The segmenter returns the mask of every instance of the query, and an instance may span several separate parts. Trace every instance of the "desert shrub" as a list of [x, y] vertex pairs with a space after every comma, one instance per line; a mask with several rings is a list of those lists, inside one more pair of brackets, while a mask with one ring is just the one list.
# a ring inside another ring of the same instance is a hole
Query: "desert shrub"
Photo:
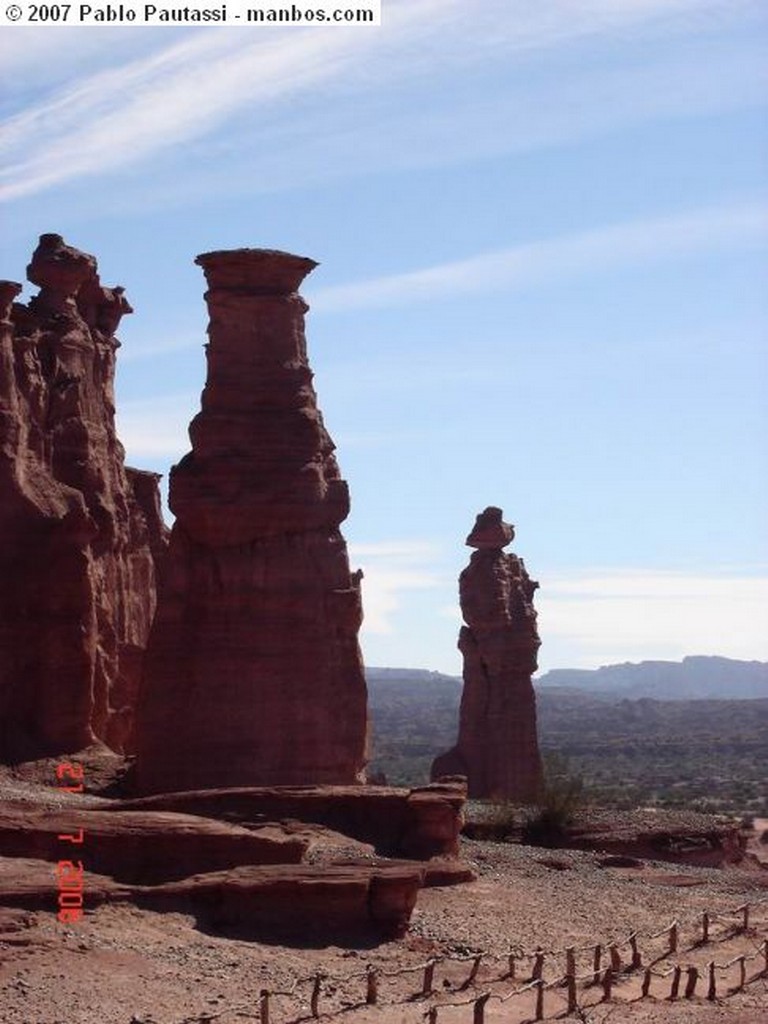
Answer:
[[584, 802], [584, 784], [581, 777], [572, 774], [569, 770], [567, 760], [558, 755], [547, 755], [544, 760], [544, 779], [538, 801], [527, 814], [522, 831], [522, 841], [527, 844], [543, 846], [557, 846], [565, 837], [568, 825], [572, 823], [575, 814]]

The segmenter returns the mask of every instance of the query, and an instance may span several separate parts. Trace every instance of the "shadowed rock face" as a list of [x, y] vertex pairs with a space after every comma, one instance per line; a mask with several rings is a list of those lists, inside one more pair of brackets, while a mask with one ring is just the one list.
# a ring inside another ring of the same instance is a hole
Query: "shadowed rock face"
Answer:
[[460, 774], [468, 776], [469, 797], [528, 802], [535, 800], [541, 784], [541, 765], [537, 740], [535, 696], [531, 678], [537, 667], [538, 636], [532, 599], [538, 584], [529, 578], [522, 559], [501, 549], [514, 539], [514, 528], [502, 521], [502, 510], [490, 507], [478, 516], [473, 530], [465, 543], [476, 549], [460, 577], [460, 603], [466, 624], [460, 631], [459, 646], [464, 658], [464, 686], [460, 710], [459, 736], [456, 746], [435, 760], [431, 777]]
[[210, 287], [206, 297], [210, 315], [207, 380], [201, 410], [189, 426], [192, 449], [170, 473], [170, 505], [176, 516], [148, 653], [138, 715], [137, 786], [145, 792], [225, 786], [348, 783], [361, 781], [366, 760], [367, 696], [357, 635], [362, 618], [359, 575], [350, 573], [346, 545], [338, 527], [348, 513], [349, 501], [315, 397], [304, 337], [305, 304], [296, 290], [315, 262], [285, 253], [246, 249], [198, 256]]
[[115, 331], [123, 314], [132, 312], [120, 288], [106, 288], [100, 284], [95, 258], [66, 245], [58, 234], [43, 235], [27, 269], [28, 279], [41, 290], [26, 306], [15, 302], [22, 285], [0, 281], [0, 579], [0, 760], [20, 760], [78, 750], [100, 738], [120, 752], [130, 743], [131, 713], [138, 684], [141, 656], [154, 609], [156, 563], [166, 545], [156, 475], [126, 468], [114, 424]]

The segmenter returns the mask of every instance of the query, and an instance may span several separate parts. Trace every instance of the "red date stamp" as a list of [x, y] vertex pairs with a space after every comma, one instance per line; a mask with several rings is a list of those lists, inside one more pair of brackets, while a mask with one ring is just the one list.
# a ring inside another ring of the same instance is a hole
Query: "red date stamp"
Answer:
[[[84, 892], [83, 877], [84, 870], [82, 860], [62, 859], [58, 861], [56, 868], [57, 887], [58, 921], [69, 924], [82, 920]], [[78, 763], [63, 762], [56, 767], [57, 788], [63, 792], [83, 793], [84, 767]], [[59, 841], [69, 843], [76, 847], [84, 845], [85, 831], [81, 828], [69, 833], [58, 834]]]

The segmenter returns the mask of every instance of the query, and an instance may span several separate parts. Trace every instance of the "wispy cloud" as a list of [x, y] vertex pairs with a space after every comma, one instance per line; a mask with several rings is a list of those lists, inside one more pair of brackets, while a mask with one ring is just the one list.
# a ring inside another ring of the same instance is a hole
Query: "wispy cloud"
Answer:
[[401, 608], [405, 592], [438, 587], [442, 581], [434, 566], [438, 553], [436, 546], [428, 542], [416, 541], [393, 541], [386, 542], [350, 544], [350, 558], [355, 565], [360, 565], [364, 572], [363, 588], [364, 618], [362, 637], [369, 635], [390, 635], [394, 633], [393, 617]]
[[128, 462], [141, 464], [142, 460], [158, 460], [175, 461], [190, 448], [187, 430], [188, 424], [199, 408], [199, 393], [185, 393], [119, 402], [117, 414], [117, 432], [125, 448]]
[[[68, 34], [68, 49], [83, 48], [84, 63], [96, 72], [62, 82], [58, 63], [49, 81], [56, 90], [10, 118], [0, 136], [6, 170], [0, 180], [0, 198], [14, 199], [94, 174], [123, 171], [184, 144], [208, 138], [237, 115], [247, 112], [249, 119], [230, 159], [240, 156], [240, 167], [227, 166], [228, 173], [243, 172], [255, 187], [275, 187], [285, 175], [324, 176], [328, 161], [292, 160], [282, 154], [311, 140], [319, 157], [330, 126], [337, 157], [332, 166], [344, 165], [344, 122], [367, 166], [434, 151], [443, 159], [452, 157], [450, 142], [471, 131], [474, 155], [506, 137], [508, 147], [535, 145], [577, 131], [587, 133], [627, 116], [647, 116], [647, 112], [748, 101], [755, 96], [755, 84], [746, 69], [755, 62], [735, 55], [714, 91], [700, 79], [701, 60], [691, 60], [687, 72], [662, 66], [638, 72], [628, 68], [612, 74], [611, 81], [569, 83], [569, 104], [549, 84], [531, 93], [526, 74], [509, 98], [497, 97], [510, 119], [508, 132], [498, 132], [498, 117], [482, 117], [483, 86], [467, 107], [430, 103], [432, 123], [420, 115], [418, 97], [448, 81], [467, 83], [466, 69], [533, 59], [555, 47], [575, 45], [584, 40], [641, 32], [710, 34], [757, 7], [746, 0], [633, 0], [619, 4], [598, 0], [562, 0], [541, 6], [524, 0], [488, 0], [468, 19], [465, 3], [454, 0], [389, 0], [381, 29], [275, 30], [241, 33], [212, 30], [172, 36], [170, 44], [157, 48], [158, 34], [151, 36], [153, 52], [137, 58], [134, 48], [106, 48], [106, 54], [93, 53], [93, 35]], [[45, 86], [47, 61], [38, 58], [48, 45], [39, 35], [29, 37], [39, 79]], [[24, 68], [16, 30], [6, 33], [6, 48], [20, 75]], [[420, 145], [393, 145], [389, 121], [394, 118], [402, 143], [417, 133]], [[401, 103], [399, 88], [412, 89], [411, 103]], [[285, 130], [284, 103], [292, 102], [289, 130]], [[354, 113], [363, 107], [372, 115], [359, 124]], [[590, 113], [574, 117], [573, 99]], [[217, 175], [215, 161], [206, 161], [205, 174]], [[484, 143], [484, 126], [494, 128]], [[270, 147], [282, 138], [282, 144], [274, 154]]]
[[[659, 658], [678, 659], [690, 654], [714, 654], [744, 659], [768, 659], [768, 638], [764, 625], [768, 618], [768, 576], [740, 575], [729, 573], [694, 573], [621, 569], [548, 578], [542, 573], [542, 587], [536, 598], [546, 663], [574, 667], [597, 667], [603, 664]], [[567, 660], [557, 656], [559, 648], [569, 651]]]
[[522, 289], [543, 283], [602, 272], [613, 267], [652, 263], [729, 247], [768, 242], [768, 203], [757, 201], [705, 209], [671, 217], [625, 223], [558, 238], [526, 243], [510, 248], [420, 270], [311, 291], [311, 284], [306, 290], [315, 311], [322, 312], [385, 306], [431, 300], [442, 297], [498, 290]]

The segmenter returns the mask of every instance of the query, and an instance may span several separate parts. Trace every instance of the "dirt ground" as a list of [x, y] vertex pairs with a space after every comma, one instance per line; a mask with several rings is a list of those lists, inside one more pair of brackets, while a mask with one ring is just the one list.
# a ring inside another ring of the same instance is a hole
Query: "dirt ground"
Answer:
[[[103, 906], [88, 913], [80, 925], [63, 927], [53, 913], [0, 909], [0, 1023], [7, 1024], [238, 1024], [266, 1020], [273, 1024], [310, 1020], [314, 977], [321, 973], [317, 1012], [331, 1024], [414, 1024], [432, 1019], [442, 1024], [517, 1023], [535, 1018], [537, 990], [526, 986], [534, 968], [534, 950], [543, 949], [544, 1018], [611, 1024], [721, 1024], [764, 1024], [768, 1019], [768, 976], [762, 944], [768, 939], [768, 871], [705, 868], [647, 862], [638, 867], [603, 867], [598, 853], [538, 848], [463, 840], [463, 855], [479, 876], [472, 884], [421, 891], [408, 933], [402, 939], [352, 948], [333, 946], [290, 948], [200, 932], [192, 915], [145, 912], [128, 905]], [[606, 946], [615, 941], [622, 964], [609, 1002], [600, 1004], [603, 988], [587, 983], [594, 970], [594, 946], [601, 943], [601, 971], [609, 964]], [[575, 946], [578, 1009], [568, 1015], [565, 988], [558, 982], [565, 973], [565, 947]], [[632, 954], [627, 939], [634, 932], [643, 967], [655, 961], [648, 997], [640, 999], [643, 970], [625, 971]], [[740, 992], [740, 963], [716, 969], [715, 1000], [707, 1000], [708, 962], [724, 965], [744, 955], [745, 985]], [[678, 954], [666, 957], [669, 926], [675, 918], [680, 924]], [[430, 997], [421, 997], [426, 962], [437, 959]], [[368, 968], [376, 969], [377, 1003], [366, 1006]], [[674, 963], [682, 966], [678, 1000], [669, 1001]], [[691, 999], [684, 996], [692, 964], [702, 973]], [[699, 946], [703, 911], [711, 914], [710, 942]], [[744, 912], [732, 913], [746, 903], [751, 905], [748, 932], [735, 934]], [[484, 993], [491, 993], [482, 1017], [473, 1003]], [[509, 977], [509, 953], [515, 954], [515, 980]], [[754, 849], [764, 857], [768, 849], [755, 838]], [[265, 1008], [261, 992], [272, 992]]]

